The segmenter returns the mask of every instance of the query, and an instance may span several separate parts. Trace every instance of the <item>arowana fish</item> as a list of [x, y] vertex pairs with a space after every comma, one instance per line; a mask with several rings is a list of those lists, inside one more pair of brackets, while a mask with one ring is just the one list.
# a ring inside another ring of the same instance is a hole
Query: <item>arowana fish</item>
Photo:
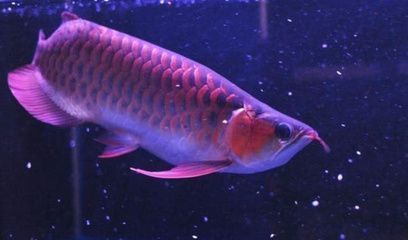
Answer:
[[327, 152], [329, 148], [311, 127], [279, 112], [259, 101], [211, 69], [178, 54], [134, 37], [80, 18], [72, 13], [64, 12], [62, 16], [62, 25], [47, 39], [41, 30], [33, 62], [8, 73], [8, 84], [17, 101], [34, 117], [46, 123], [58, 126], [75, 126], [83, 122], [93, 122], [106, 128], [110, 133], [97, 139], [106, 145], [105, 150], [99, 157], [106, 158], [120, 156], [141, 147], [175, 166], [171, 170], [158, 172], [132, 168], [135, 172], [158, 178], [190, 178], [218, 172], [247, 174], [268, 170], [284, 164], [313, 140], [318, 140]]

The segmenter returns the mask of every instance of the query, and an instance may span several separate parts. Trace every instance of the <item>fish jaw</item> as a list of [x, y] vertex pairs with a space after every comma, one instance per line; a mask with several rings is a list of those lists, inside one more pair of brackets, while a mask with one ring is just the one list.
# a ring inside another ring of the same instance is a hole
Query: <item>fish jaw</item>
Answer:
[[230, 173], [249, 174], [266, 171], [283, 165], [287, 163], [295, 155], [310, 143], [312, 142], [312, 139], [307, 135], [301, 137], [295, 142], [289, 145], [280, 151], [270, 156], [261, 156], [261, 158], [268, 158], [268, 160], [260, 161], [255, 161], [250, 164], [242, 164], [240, 160], [235, 160], [233, 164], [229, 167], [221, 171], [223, 172]]

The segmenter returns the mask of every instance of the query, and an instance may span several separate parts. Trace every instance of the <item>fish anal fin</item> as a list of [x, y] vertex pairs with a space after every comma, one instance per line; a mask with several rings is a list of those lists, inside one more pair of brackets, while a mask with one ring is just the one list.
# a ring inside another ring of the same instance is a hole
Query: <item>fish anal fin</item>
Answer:
[[223, 169], [231, 165], [232, 161], [228, 160], [222, 160], [220, 161], [207, 161], [193, 162], [181, 164], [167, 171], [158, 171], [158, 172], [142, 170], [143, 169], [130, 168], [131, 170], [141, 174], [146, 175], [151, 177], [167, 179], [175, 179], [192, 178], [206, 175], [218, 172]]
[[65, 23], [65, 22], [79, 19], [79, 17], [75, 14], [67, 11], [63, 11], [65, 12], [62, 12], [61, 17], [63, 23]]
[[95, 138], [95, 141], [106, 145], [105, 149], [104, 149], [103, 153], [98, 156], [100, 158], [110, 158], [120, 156], [126, 154], [135, 150], [139, 147], [139, 142], [136, 138], [129, 134], [109, 132], [97, 138]]
[[29, 64], [15, 70], [8, 74], [8, 84], [11, 91], [17, 100], [23, 107], [27, 111], [38, 120], [52, 125], [61, 126], [73, 126], [78, 125], [82, 121], [70, 115], [55, 104], [49, 96], [44, 91], [40, 84], [41, 82], [45, 82], [41, 74], [36, 66]]

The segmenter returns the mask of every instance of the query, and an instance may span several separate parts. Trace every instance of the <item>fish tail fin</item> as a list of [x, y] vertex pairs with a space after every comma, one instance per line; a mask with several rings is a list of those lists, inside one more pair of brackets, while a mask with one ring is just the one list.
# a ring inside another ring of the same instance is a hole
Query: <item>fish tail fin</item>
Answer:
[[48, 124], [59, 126], [74, 126], [80, 123], [81, 121], [67, 113], [58, 106], [52, 100], [43, 89], [40, 84], [44, 81], [40, 72], [36, 66], [31, 64], [28, 64], [13, 71], [8, 74], [8, 84], [11, 91], [14, 96], [24, 109], [37, 119]]

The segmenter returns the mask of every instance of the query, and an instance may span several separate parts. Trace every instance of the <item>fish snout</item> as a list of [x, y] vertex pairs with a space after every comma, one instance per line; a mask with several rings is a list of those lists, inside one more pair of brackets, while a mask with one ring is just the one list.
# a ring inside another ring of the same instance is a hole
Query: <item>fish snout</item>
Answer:
[[304, 136], [305, 136], [314, 141], [315, 140], [319, 142], [323, 148], [326, 153], [329, 153], [331, 150], [329, 146], [323, 139], [319, 137], [318, 133], [314, 130], [310, 130], [306, 132]]

